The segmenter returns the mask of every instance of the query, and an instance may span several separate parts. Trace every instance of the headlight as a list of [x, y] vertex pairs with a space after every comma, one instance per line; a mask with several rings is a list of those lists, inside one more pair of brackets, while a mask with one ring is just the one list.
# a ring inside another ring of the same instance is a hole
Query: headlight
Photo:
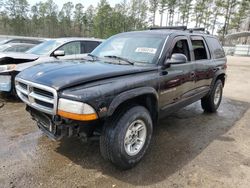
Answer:
[[89, 105], [85, 103], [74, 101], [66, 99], [61, 98], [59, 99], [58, 108], [58, 115], [62, 116], [63, 117], [75, 120], [85, 121], [94, 120], [98, 118], [96, 113], [94, 109]]
[[11, 64], [7, 65], [0, 65], [0, 72], [2, 72], [11, 71], [16, 69], [16, 65], [14, 64]]

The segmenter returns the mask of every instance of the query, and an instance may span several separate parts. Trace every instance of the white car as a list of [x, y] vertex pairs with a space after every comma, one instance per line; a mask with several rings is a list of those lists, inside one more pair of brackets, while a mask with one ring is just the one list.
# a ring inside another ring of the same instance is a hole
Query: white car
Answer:
[[59, 38], [55, 39], [51, 39], [44, 42], [32, 48], [24, 53], [18, 53], [12, 52], [0, 53], [0, 91], [6, 92], [10, 94], [15, 94], [14, 83], [14, 79], [17, 74], [23, 70], [36, 64], [52, 61], [59, 60], [77, 60], [84, 59], [88, 53], [92, 52], [103, 40], [102, 39], [88, 38]]

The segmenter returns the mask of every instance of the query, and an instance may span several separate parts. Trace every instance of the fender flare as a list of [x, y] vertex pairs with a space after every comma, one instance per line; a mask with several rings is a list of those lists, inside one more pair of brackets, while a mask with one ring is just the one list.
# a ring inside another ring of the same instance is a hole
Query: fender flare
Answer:
[[139, 96], [147, 94], [151, 94], [155, 96], [158, 102], [158, 94], [156, 90], [154, 88], [150, 87], [142, 87], [138, 88], [127, 91], [121, 93], [113, 99], [109, 106], [107, 114], [110, 117], [120, 104], [130, 99], [132, 99]]
[[221, 71], [217, 71], [215, 75], [213, 80], [212, 81], [211, 87], [213, 87], [216, 81], [220, 75], [224, 75], [224, 76], [226, 80], [226, 72], [223, 70], [219, 70]]

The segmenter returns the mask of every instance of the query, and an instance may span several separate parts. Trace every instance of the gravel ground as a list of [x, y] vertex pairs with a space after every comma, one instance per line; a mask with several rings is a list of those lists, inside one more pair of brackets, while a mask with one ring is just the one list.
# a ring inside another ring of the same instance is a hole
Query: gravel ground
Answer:
[[207, 114], [202, 111], [199, 101], [175, 113], [161, 121], [155, 129], [152, 143], [147, 154], [138, 166], [128, 171], [120, 171], [102, 159], [100, 155], [98, 142], [82, 143], [76, 139], [69, 139], [58, 142], [51, 141], [41, 133], [24, 109], [23, 103], [3, 97], [4, 105], [0, 110], [0, 187], [113, 187], [206, 187], [246, 187], [250, 187], [250, 95], [250, 58], [240, 57], [228, 57], [228, 77], [224, 92], [224, 98], [221, 106], [216, 114]]

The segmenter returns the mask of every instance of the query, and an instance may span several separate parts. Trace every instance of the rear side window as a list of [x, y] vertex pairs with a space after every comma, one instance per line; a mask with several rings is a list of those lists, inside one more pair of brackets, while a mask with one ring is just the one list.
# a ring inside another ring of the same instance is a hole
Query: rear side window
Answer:
[[81, 54], [81, 45], [79, 41], [74, 41], [76, 42], [71, 42], [64, 45], [57, 50], [63, 50], [65, 53], [65, 55], [70, 55]]
[[91, 53], [100, 43], [101, 42], [93, 41], [85, 41], [84, 43], [83, 41], [84, 49], [84, 53]]
[[199, 40], [193, 39], [191, 40], [194, 54], [195, 58], [195, 60], [199, 60], [208, 59], [208, 57], [205, 45], [203, 40]]
[[207, 41], [210, 48], [211, 53], [212, 53], [214, 58], [216, 59], [225, 57], [225, 54], [223, 49], [219, 41], [215, 38], [211, 37], [207, 37]]

